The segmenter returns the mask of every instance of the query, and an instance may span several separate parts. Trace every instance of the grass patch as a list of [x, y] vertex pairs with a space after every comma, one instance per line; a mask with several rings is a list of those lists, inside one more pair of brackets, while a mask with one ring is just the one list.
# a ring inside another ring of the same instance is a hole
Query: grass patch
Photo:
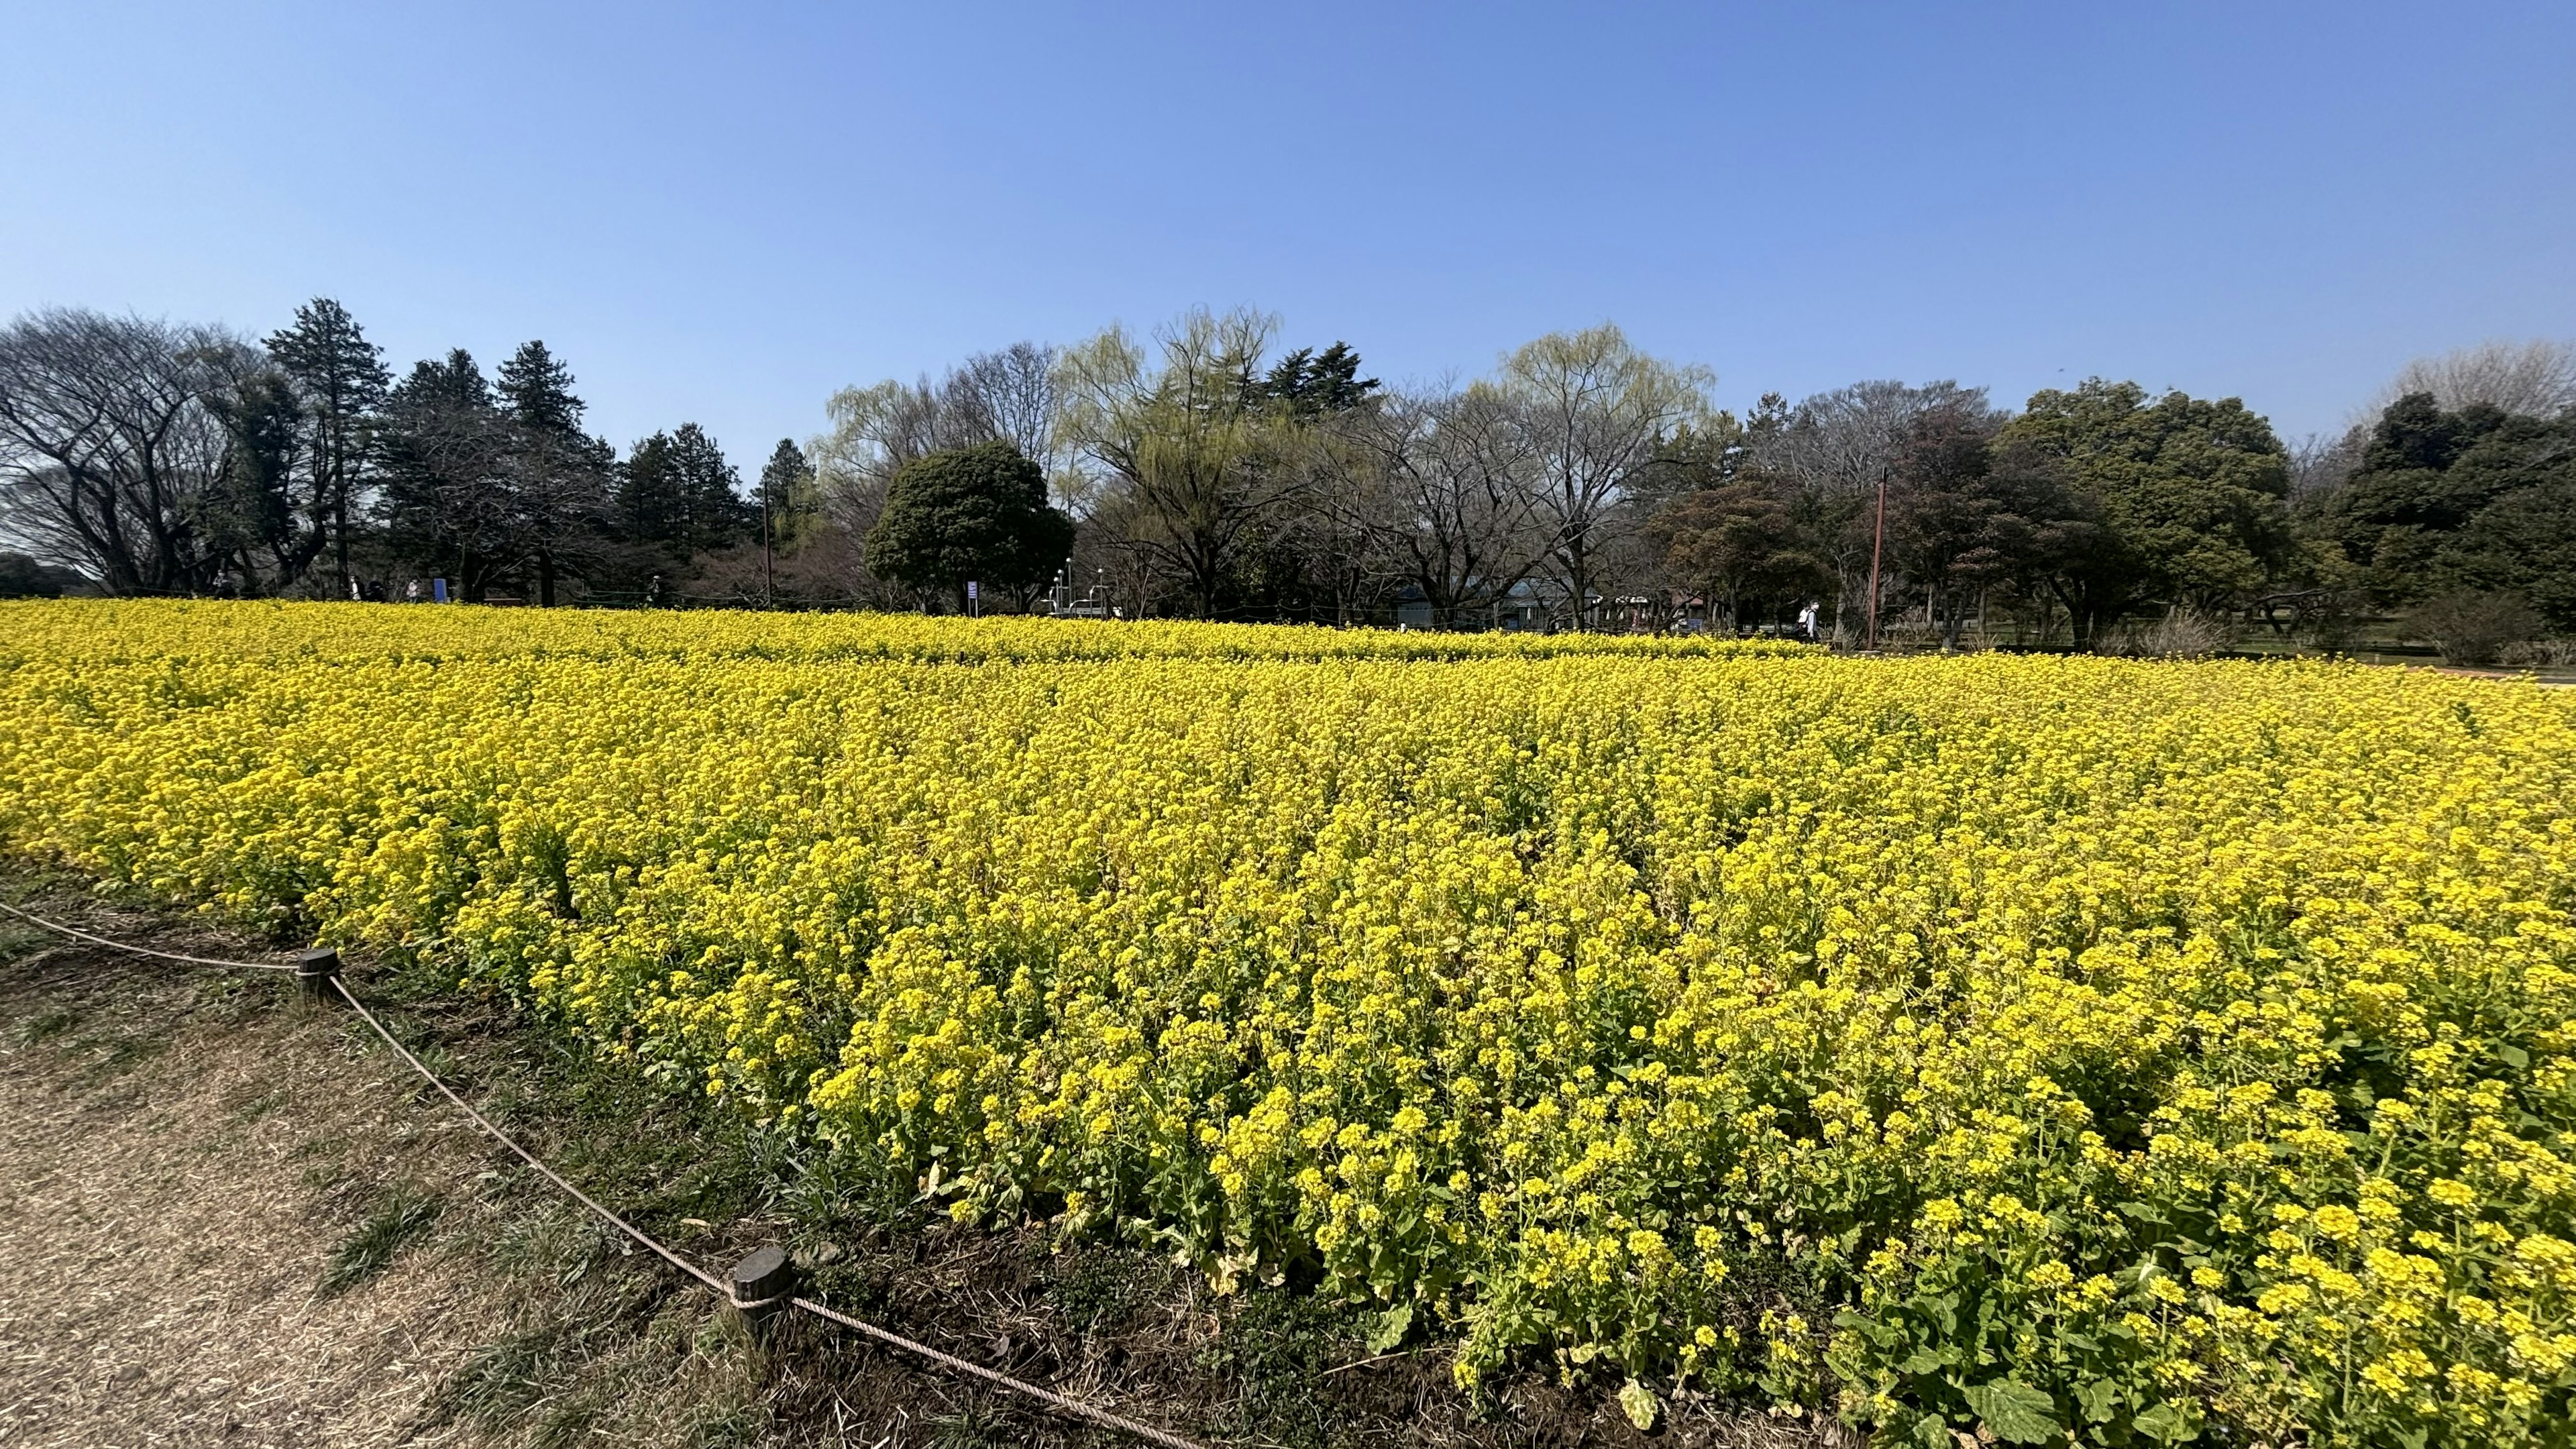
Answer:
[[933, 1449], [1008, 1449], [1021, 1442], [1017, 1429], [989, 1403], [979, 1397], [954, 1413], [932, 1417], [928, 1422], [931, 1429], [929, 1442]]
[[434, 1228], [443, 1208], [439, 1199], [405, 1183], [391, 1188], [358, 1229], [338, 1246], [318, 1285], [319, 1296], [330, 1297], [345, 1293], [382, 1273], [404, 1249]]
[[478, 1350], [452, 1373], [431, 1404], [428, 1422], [434, 1425], [461, 1421], [487, 1434], [497, 1432], [547, 1395], [561, 1353], [562, 1327], [548, 1323], [513, 1333]]
[[64, 1035], [80, 1021], [78, 1013], [70, 1010], [53, 1010], [39, 1014], [21, 1025], [17, 1038], [22, 1046], [34, 1046]]
[[1085, 1334], [1123, 1328], [1145, 1307], [1188, 1289], [1185, 1279], [1157, 1254], [1105, 1244], [1086, 1244], [1063, 1250], [1052, 1266], [1045, 1293], [1047, 1303], [1068, 1330]]
[[1319, 1449], [1335, 1441], [1338, 1416], [1328, 1397], [1318, 1391], [1326, 1371], [1362, 1355], [1362, 1326], [1354, 1309], [1314, 1294], [1284, 1289], [1257, 1289], [1249, 1293], [1203, 1353], [1200, 1368], [1232, 1381], [1238, 1393], [1230, 1413], [1236, 1433], [1266, 1443]]

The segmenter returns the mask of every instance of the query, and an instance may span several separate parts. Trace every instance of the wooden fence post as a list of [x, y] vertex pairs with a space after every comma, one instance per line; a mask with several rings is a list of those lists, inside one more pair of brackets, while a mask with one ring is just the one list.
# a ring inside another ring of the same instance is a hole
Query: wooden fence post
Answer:
[[796, 1287], [796, 1270], [785, 1249], [773, 1243], [757, 1249], [734, 1266], [730, 1278], [730, 1292], [735, 1305], [755, 1328], [785, 1308]]
[[341, 972], [341, 961], [335, 948], [315, 948], [298, 953], [295, 965], [295, 974], [304, 999], [312, 1003], [328, 1004], [337, 996], [331, 985]]

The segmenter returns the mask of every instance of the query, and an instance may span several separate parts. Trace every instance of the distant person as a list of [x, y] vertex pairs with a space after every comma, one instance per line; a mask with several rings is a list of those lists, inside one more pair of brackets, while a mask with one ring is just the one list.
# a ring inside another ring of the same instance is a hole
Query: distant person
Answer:
[[407, 582], [404, 601], [413, 604], [420, 602], [421, 589], [419, 580], [415, 578]]
[[1811, 601], [1800, 610], [1797, 622], [1801, 636], [1811, 642], [1815, 639], [1820, 613], [1819, 605]]

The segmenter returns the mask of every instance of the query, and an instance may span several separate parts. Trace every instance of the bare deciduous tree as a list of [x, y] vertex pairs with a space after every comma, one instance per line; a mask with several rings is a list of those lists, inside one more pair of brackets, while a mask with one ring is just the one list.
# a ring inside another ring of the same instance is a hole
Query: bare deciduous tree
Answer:
[[223, 561], [209, 542], [207, 525], [230, 467], [230, 434], [209, 400], [257, 363], [242, 340], [218, 329], [58, 308], [19, 318], [0, 338], [0, 527], [42, 558], [80, 568], [111, 592], [171, 592], [205, 587]]
[[[1055, 348], [1026, 341], [970, 358], [936, 382], [925, 376], [908, 385], [894, 380], [840, 390], [826, 403], [832, 430], [810, 441], [807, 448], [822, 515], [830, 527], [853, 540], [863, 538], [879, 519], [893, 472], [928, 453], [1007, 440], [1046, 471], [1058, 505], [1078, 517], [1089, 497], [1060, 440]], [[876, 582], [860, 568], [846, 583], [863, 598], [877, 597]], [[854, 546], [845, 553], [854, 562], [863, 556]]]
[[1096, 470], [1106, 490], [1122, 495], [1118, 510], [1133, 546], [1169, 567], [1201, 616], [1210, 616], [1246, 547], [1308, 481], [1292, 437], [1294, 424], [1253, 385], [1277, 319], [1246, 310], [1217, 316], [1201, 309], [1156, 334], [1152, 353], [1117, 327], [1066, 353], [1058, 368], [1066, 437]]
[[975, 355], [950, 373], [939, 391], [944, 410], [971, 425], [960, 430], [980, 431], [986, 440], [1008, 441], [1044, 469], [1054, 461], [1057, 404], [1053, 379], [1056, 349], [1024, 341], [999, 351]]
[[998, 352], [977, 354], [936, 382], [925, 376], [910, 384], [889, 380], [871, 386], [842, 389], [826, 405], [834, 427], [813, 449], [840, 470], [885, 474], [932, 452], [1007, 440], [1044, 468], [1056, 458], [1055, 348], [1022, 341]]
[[1533, 503], [1553, 534], [1547, 567], [1564, 596], [1568, 619], [1578, 628], [1587, 625], [1600, 557], [1619, 531], [1643, 525], [1641, 513], [1619, 508], [1625, 489], [1655, 464], [1660, 447], [1679, 427], [1706, 419], [1714, 376], [1705, 368], [1667, 363], [1636, 350], [1615, 325], [1605, 324], [1579, 332], [1549, 334], [1507, 356], [1494, 387], [1510, 400], [1527, 431], [1535, 465]]
[[2540, 417], [2554, 417], [2576, 407], [2576, 344], [2539, 340], [2520, 343], [2492, 340], [2434, 357], [2410, 362], [2382, 392], [2368, 411], [2372, 421], [2390, 403], [2408, 394], [2429, 393], [2446, 412], [2484, 403], [2505, 412]]
[[1436, 628], [1451, 628], [1501, 600], [1536, 569], [1557, 541], [1537, 505], [1539, 461], [1535, 441], [1511, 398], [1493, 388], [1442, 388], [1391, 392], [1344, 416], [1334, 428], [1333, 466], [1343, 478], [1324, 495], [1344, 511], [1388, 571], [1421, 592]]

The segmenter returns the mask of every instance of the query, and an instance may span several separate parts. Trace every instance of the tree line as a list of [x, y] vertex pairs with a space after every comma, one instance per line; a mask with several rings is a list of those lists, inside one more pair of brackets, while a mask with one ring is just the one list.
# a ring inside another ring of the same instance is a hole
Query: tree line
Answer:
[[2576, 630], [2576, 370], [2565, 347], [2486, 347], [2415, 365], [2344, 435], [2288, 445], [2246, 404], [2095, 378], [2002, 408], [1975, 386], [1865, 381], [1798, 400], [1768, 394], [1743, 417], [1714, 405], [1709, 370], [1648, 355], [1609, 325], [1535, 339], [1474, 380], [1387, 385], [1346, 342], [1285, 348], [1266, 314], [1193, 312], [1141, 338], [1117, 327], [1065, 348], [1023, 342], [917, 380], [846, 389], [827, 403], [828, 430], [805, 447], [783, 440], [749, 488], [694, 424], [616, 449], [586, 433], [565, 364], [532, 341], [487, 378], [462, 350], [393, 379], [344, 309], [320, 298], [258, 346], [212, 330], [60, 311], [22, 318], [0, 340], [0, 523], [27, 553], [112, 592], [348, 592], [352, 580], [434, 571], [469, 599], [513, 596], [540, 603], [689, 597], [847, 607], [1025, 609], [1453, 628], [1804, 630], [1848, 642], [2184, 649], [2235, 629], [2339, 645], [2364, 618], [2407, 612], [2438, 637], [2500, 641]]
[[809, 467], [793, 442], [782, 442], [749, 496], [718, 444], [693, 422], [639, 440], [625, 453], [586, 432], [572, 373], [541, 341], [526, 342], [489, 374], [462, 348], [394, 376], [355, 318], [336, 301], [321, 297], [297, 309], [293, 324], [255, 342], [222, 329], [63, 309], [20, 317], [0, 335], [0, 526], [16, 549], [0, 585], [26, 591], [75, 585], [115, 594], [219, 594], [400, 598], [435, 577], [469, 602], [506, 597], [549, 605], [583, 596], [647, 595], [710, 553], [793, 536], [799, 519], [813, 512]]

